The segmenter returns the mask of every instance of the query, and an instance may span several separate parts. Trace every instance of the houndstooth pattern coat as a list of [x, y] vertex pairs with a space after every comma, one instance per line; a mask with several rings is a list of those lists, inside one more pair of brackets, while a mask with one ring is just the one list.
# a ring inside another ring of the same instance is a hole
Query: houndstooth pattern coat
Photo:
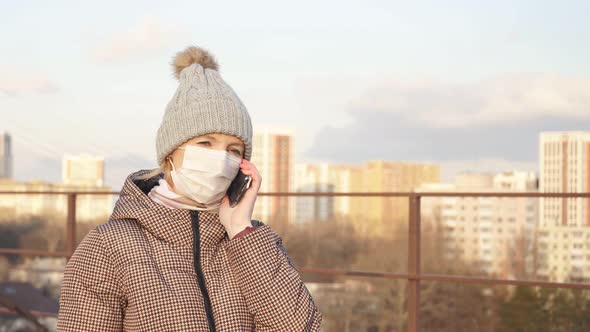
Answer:
[[153, 202], [147, 195], [160, 177], [138, 181], [136, 175], [144, 175], [146, 170], [128, 176], [110, 220], [94, 229], [84, 238], [67, 264], [62, 285], [57, 331], [319, 331], [322, 316], [281, 243], [279, 236], [267, 225], [257, 222], [258, 228], [243, 237], [229, 240], [216, 214], [184, 210], [173, 210]]

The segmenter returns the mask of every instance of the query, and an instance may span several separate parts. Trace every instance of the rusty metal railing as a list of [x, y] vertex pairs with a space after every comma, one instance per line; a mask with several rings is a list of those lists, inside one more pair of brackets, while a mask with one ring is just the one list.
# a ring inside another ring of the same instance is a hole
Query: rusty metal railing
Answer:
[[[426, 274], [421, 272], [421, 198], [426, 197], [507, 197], [520, 198], [527, 197], [550, 198], [590, 198], [590, 193], [567, 193], [505, 192], [400, 192], [338, 193], [301, 193], [277, 192], [275, 193], [258, 193], [259, 196], [337, 197], [407, 197], [409, 201], [409, 209], [407, 273], [394, 273], [374, 271], [363, 271], [327, 269], [309, 267], [300, 269], [301, 272], [315, 273], [327, 275], [393, 279], [405, 279], [408, 283], [407, 314], [407, 332], [419, 332], [420, 281], [435, 281], [470, 284], [523, 286], [590, 290], [590, 284], [503, 279], [453, 275]], [[11, 254], [33, 256], [60, 257], [70, 258], [75, 249], [76, 241], [76, 199], [78, 195], [118, 195], [118, 192], [24, 192], [0, 191], [0, 195], [9, 194], [34, 194], [67, 195], [67, 237], [66, 252], [49, 252], [36, 250], [5, 248], [0, 248], [0, 254]], [[49, 314], [33, 312], [37, 317]]]

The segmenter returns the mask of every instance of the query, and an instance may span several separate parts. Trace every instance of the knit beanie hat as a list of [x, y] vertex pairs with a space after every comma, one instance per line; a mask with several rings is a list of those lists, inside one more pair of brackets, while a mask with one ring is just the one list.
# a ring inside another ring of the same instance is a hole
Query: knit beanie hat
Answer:
[[179, 80], [179, 85], [174, 95], [167, 105], [163, 119], [157, 132], [156, 143], [157, 161], [160, 166], [168, 155], [185, 142], [197, 136], [213, 133], [229, 134], [240, 138], [245, 146], [244, 159], [250, 160], [252, 151], [252, 128], [250, 116], [245, 106], [234, 91], [221, 77], [218, 71], [218, 64], [212, 55], [203, 48], [191, 46], [176, 54], [172, 62], [175, 77]]

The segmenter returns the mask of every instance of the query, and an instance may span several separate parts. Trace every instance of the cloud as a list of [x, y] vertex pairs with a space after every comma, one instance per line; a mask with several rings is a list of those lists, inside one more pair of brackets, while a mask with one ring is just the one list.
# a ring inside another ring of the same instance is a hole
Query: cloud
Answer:
[[364, 95], [353, 102], [354, 108], [362, 112], [370, 110], [395, 113], [429, 127], [456, 128], [467, 126], [489, 126], [495, 124], [537, 119], [541, 117], [555, 117], [575, 119], [587, 119], [590, 103], [590, 79], [557, 75], [524, 73], [501, 76], [479, 82], [464, 84], [453, 84], [430, 81], [403, 82], [395, 81], [386, 82], [368, 89]]
[[355, 161], [371, 159], [414, 160], [446, 160], [490, 158], [500, 158], [512, 160], [526, 161], [537, 160], [538, 132], [557, 130], [587, 130], [590, 126], [590, 117], [583, 119], [567, 119], [556, 117], [544, 117], [535, 119], [515, 121], [508, 123], [494, 123], [487, 126], [441, 127], [428, 127], [416, 119], [408, 119], [396, 113], [366, 111], [350, 113], [354, 118], [353, 124], [342, 128], [326, 127], [316, 136], [311, 148], [305, 153], [308, 157], [342, 161]]
[[14, 96], [22, 94], [44, 94], [55, 93], [59, 91], [58, 86], [48, 78], [41, 75], [37, 75], [23, 72], [17, 73], [14, 69], [10, 72], [2, 70], [2, 74], [0, 76], [0, 92], [7, 95]]
[[93, 58], [100, 62], [108, 62], [144, 56], [148, 54], [153, 54], [170, 46], [187, 35], [186, 31], [178, 27], [166, 26], [153, 17], [145, 17], [139, 20], [135, 26], [125, 31], [113, 35], [99, 46], [93, 50]]
[[538, 136], [540, 131], [586, 130], [590, 129], [590, 80], [544, 75], [511, 75], [506, 77], [470, 84], [459, 85], [436, 83], [427, 81], [403, 83], [398, 82], [372, 89], [354, 102], [355, 108], [344, 112], [353, 119], [348, 125], [340, 127], [325, 126], [316, 136], [311, 146], [305, 153], [305, 158], [343, 162], [355, 162], [374, 159], [450, 162], [454, 161], [503, 160], [511, 162], [536, 162], [538, 153]]

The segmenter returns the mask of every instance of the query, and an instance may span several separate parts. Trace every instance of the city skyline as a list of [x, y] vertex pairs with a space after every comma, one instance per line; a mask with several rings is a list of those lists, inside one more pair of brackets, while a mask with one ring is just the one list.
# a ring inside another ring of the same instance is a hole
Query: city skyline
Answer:
[[[84, 151], [78, 154], [67, 153], [57, 157], [55, 162], [45, 162], [53, 168], [46, 174], [53, 173], [49, 176], [41, 177], [20, 178], [14, 176], [14, 170], [18, 170], [19, 165], [15, 163], [14, 148], [14, 140], [9, 131], [4, 131], [3, 135], [8, 138], [10, 151], [9, 159], [12, 163], [12, 179], [19, 181], [36, 181], [61, 182], [63, 176], [65, 159], [74, 156], [86, 158], [100, 158], [103, 166], [101, 172], [104, 184], [117, 189], [129, 174], [140, 169], [146, 169], [155, 168], [155, 162], [133, 155], [123, 158], [108, 159], [101, 155], [93, 155]], [[436, 165], [441, 169], [440, 181], [444, 183], [452, 183], [457, 175], [468, 173], [491, 174], [509, 171], [522, 171], [533, 172], [538, 175], [540, 171], [539, 158], [528, 163], [520, 163], [500, 162], [490, 165], [483, 161], [467, 163], [458, 162], [454, 164], [435, 160], [424, 162]], [[365, 163], [375, 161], [420, 163], [420, 160], [376, 159], [361, 160], [354, 162], [334, 162], [323, 160], [318, 161], [297, 159], [292, 156], [294, 165], [313, 164], [317, 165], [324, 164], [336, 166], [341, 165], [357, 167]], [[297, 139], [292, 128], [282, 127], [259, 127], [255, 129], [255, 134], [261, 135], [265, 133], [280, 132], [288, 133], [292, 139], [292, 151], [297, 145]], [[550, 131], [544, 133], [586, 133], [583, 131], [573, 130], [571, 131]], [[544, 132], [540, 132], [536, 137], [538, 139]], [[105, 168], [116, 170], [110, 172], [104, 169]], [[251, 161], [256, 161], [257, 157]]]
[[[50, 165], [51, 169], [47, 172], [38, 172], [46, 176], [23, 178], [15, 177], [13, 172], [13, 179], [21, 182], [34, 181], [61, 182], [64, 176], [64, 160], [71, 157], [84, 158], [97, 158], [101, 159], [104, 184], [115, 189], [122, 185], [127, 175], [137, 170], [155, 168], [155, 162], [133, 155], [123, 158], [109, 159], [101, 155], [93, 155], [84, 151], [77, 154], [67, 153], [57, 157], [55, 162], [46, 160], [44, 165]], [[423, 162], [437, 165], [441, 170], [441, 182], [449, 183], [458, 175], [466, 173], [498, 173], [506, 171], [528, 171], [538, 173], [538, 159], [528, 163], [519, 163], [499, 162], [490, 166], [483, 161], [467, 163], [458, 162], [455, 164], [435, 160]], [[359, 167], [368, 162], [378, 161], [393, 162], [423, 163], [419, 160], [373, 159], [361, 160], [354, 162], [334, 162], [323, 160], [304, 160], [293, 158], [294, 165], [312, 164], [316, 165], [325, 164], [335, 166], [341, 165]], [[265, 133], [282, 132], [288, 133], [292, 139], [292, 151], [297, 145], [297, 139], [292, 129], [284, 126], [280, 127], [258, 127], [253, 134], [263, 135]], [[13, 151], [10, 159], [13, 163], [12, 168], [18, 171], [19, 165], [14, 162], [15, 156]], [[5, 131], [5, 135], [10, 138], [11, 144], [16, 140], [11, 136], [9, 131]], [[254, 162], [258, 159], [256, 155], [252, 160]], [[12, 152], [15, 147], [11, 146]]]

